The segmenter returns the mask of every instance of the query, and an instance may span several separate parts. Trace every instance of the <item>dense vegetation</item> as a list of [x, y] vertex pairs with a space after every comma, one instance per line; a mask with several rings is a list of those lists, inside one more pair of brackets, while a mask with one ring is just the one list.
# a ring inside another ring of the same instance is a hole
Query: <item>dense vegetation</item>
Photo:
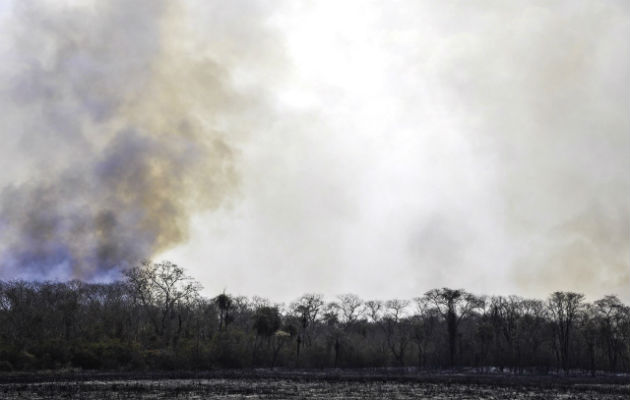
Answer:
[[546, 301], [500, 296], [486, 297], [446, 288], [432, 290], [413, 300], [363, 301], [354, 295], [342, 295], [328, 303], [318, 294], [304, 295], [288, 306], [272, 304], [267, 299], [238, 297], [223, 293], [210, 300], [199, 295], [200, 285], [186, 274], [182, 268], [168, 262], [154, 264], [147, 262], [126, 272], [123, 280], [107, 284], [9, 281], [0, 283], [0, 369], [5, 371], [80, 368], [90, 370], [157, 370], [262, 367], [287, 367], [296, 368], [413, 366], [423, 369], [474, 367], [480, 370], [498, 369], [516, 373], [570, 370], [630, 372], [630, 308], [611, 295], [587, 304], [581, 294], [555, 291]]

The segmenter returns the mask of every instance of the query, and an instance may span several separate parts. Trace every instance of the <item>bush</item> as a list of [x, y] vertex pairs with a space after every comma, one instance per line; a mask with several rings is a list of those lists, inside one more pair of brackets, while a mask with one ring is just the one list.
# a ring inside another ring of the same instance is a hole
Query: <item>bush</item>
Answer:
[[101, 368], [101, 360], [95, 353], [92, 349], [85, 347], [81, 348], [77, 348], [73, 353], [72, 360], [72, 364], [76, 367], [84, 369], [97, 369]]
[[59, 340], [46, 340], [39, 343], [31, 349], [35, 358], [34, 362], [37, 369], [54, 369], [66, 366], [71, 360], [71, 354], [69, 350], [69, 346], [64, 342]]
[[211, 366], [210, 351], [210, 344], [198, 342], [194, 340], [182, 340], [176, 349], [176, 355], [178, 364], [184, 365], [186, 369], [207, 369]]
[[320, 368], [324, 368], [331, 365], [331, 361], [330, 357], [331, 355], [323, 345], [319, 344], [314, 344], [310, 347], [308, 347], [304, 350], [301, 362], [302, 366], [307, 367]]
[[139, 349], [134, 344], [130, 345], [115, 339], [100, 342], [90, 343], [82, 343], [77, 345], [73, 348], [71, 361], [73, 366], [79, 367], [83, 369], [105, 369], [109, 370], [125, 368], [137, 368], [145, 366]]
[[118, 340], [108, 340], [110, 341], [103, 342], [98, 345], [98, 354], [102, 357], [103, 368], [108, 369], [115, 369], [125, 367], [131, 363], [134, 351], [131, 347], [122, 343]]
[[13, 371], [13, 367], [12, 365], [9, 361], [5, 360], [0, 360], [0, 372], [9, 372]]
[[251, 358], [248, 353], [247, 348], [247, 337], [241, 330], [231, 330], [224, 332], [218, 332], [213, 338], [211, 346], [211, 359], [214, 365], [225, 368], [240, 368], [249, 366], [247, 361]]
[[178, 368], [177, 360], [174, 352], [169, 349], [159, 349], [155, 350], [148, 350], [144, 352], [144, 360], [146, 364], [149, 369], [164, 370], [174, 370]]

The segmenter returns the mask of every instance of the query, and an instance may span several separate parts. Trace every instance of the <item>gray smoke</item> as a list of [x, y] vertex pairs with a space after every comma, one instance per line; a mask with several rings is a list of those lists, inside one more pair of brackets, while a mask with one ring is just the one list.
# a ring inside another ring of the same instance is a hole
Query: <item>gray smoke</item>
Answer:
[[4, 27], [3, 55], [5, 78], [0, 83], [0, 101], [8, 116], [1, 127], [7, 147], [19, 154], [5, 172], [12, 177], [0, 194], [0, 277], [108, 279], [115, 276], [121, 269], [185, 240], [191, 213], [217, 207], [233, 189], [236, 182], [232, 151], [224, 133], [217, 126], [218, 115], [234, 106], [238, 98], [229, 87], [228, 74], [212, 59], [190, 50], [180, 18], [184, 11], [162, 0], [97, 2], [75, 6], [26, 1], [13, 4], [12, 25]]

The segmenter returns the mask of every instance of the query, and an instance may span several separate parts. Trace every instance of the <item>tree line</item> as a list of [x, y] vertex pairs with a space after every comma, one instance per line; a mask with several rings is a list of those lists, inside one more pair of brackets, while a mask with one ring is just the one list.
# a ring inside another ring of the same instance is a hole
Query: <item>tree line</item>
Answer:
[[429, 370], [436, 369], [471, 368], [481, 372], [542, 373], [576, 370], [591, 372], [630, 372], [630, 308], [613, 295], [588, 303], [580, 293], [554, 292], [545, 300], [527, 299], [516, 296], [478, 296], [461, 289], [444, 288], [431, 290], [412, 300], [363, 300], [352, 294], [341, 295], [329, 302], [318, 294], [306, 294], [289, 304], [275, 304], [261, 297], [249, 298], [222, 293], [211, 299], [200, 295], [201, 285], [176, 264], [166, 261], [159, 263], [146, 262], [125, 272], [124, 279], [112, 283], [0, 281], [0, 371], [43, 370], [70, 368], [90, 370], [156, 370], [270, 367], [307, 368], [357, 368], [412, 367]]

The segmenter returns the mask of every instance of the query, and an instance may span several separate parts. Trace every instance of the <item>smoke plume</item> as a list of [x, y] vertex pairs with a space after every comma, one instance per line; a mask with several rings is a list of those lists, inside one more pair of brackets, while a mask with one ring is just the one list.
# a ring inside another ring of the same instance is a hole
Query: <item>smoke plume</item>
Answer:
[[553, 290], [577, 290], [592, 298], [614, 293], [627, 299], [630, 293], [629, 240], [630, 74], [630, 10], [628, 1], [569, 1], [520, 3], [490, 0], [478, 3], [398, 1], [393, 8], [384, 2], [344, 1], [291, 2], [258, 0], [136, 0], [6, 0], [0, 2], [0, 188], [0, 278], [112, 278], [122, 268], [145, 257], [165, 257], [184, 266], [203, 283], [209, 296], [225, 289], [289, 300], [305, 292], [356, 293], [364, 297], [415, 297], [434, 287], [464, 287], [473, 292], [543, 297]]
[[194, 42], [185, 40], [185, 25], [178, 20], [182, 11], [160, 0], [96, 2], [80, 5], [20, 2], [13, 5], [13, 24], [5, 28], [9, 45], [2, 48], [6, 61], [1, 88], [1, 101], [8, 115], [2, 127], [8, 143], [21, 156], [9, 170], [13, 179], [0, 193], [0, 277], [108, 279], [115, 276], [121, 269], [185, 240], [191, 213], [217, 207], [233, 189], [236, 181], [233, 151], [219, 125], [221, 112], [228, 112], [237, 97], [230, 88], [228, 74], [218, 63], [194, 48]]

